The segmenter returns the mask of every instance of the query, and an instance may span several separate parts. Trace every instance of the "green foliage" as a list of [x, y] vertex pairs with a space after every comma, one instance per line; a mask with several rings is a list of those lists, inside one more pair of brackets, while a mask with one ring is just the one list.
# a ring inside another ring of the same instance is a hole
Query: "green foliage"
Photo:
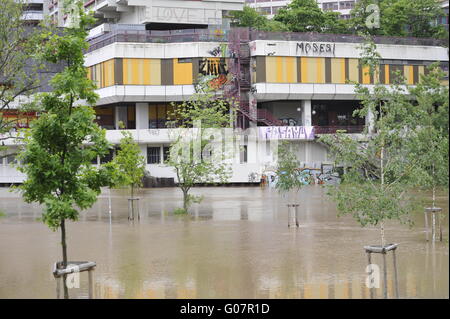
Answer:
[[[191, 202], [199, 202], [201, 198], [190, 195], [189, 190], [197, 183], [224, 183], [231, 177], [231, 164], [226, 162], [231, 154], [221, 148], [221, 154], [211, 154], [210, 149], [214, 142], [214, 129], [231, 128], [234, 122], [235, 112], [232, 101], [216, 94], [214, 90], [209, 87], [206, 82], [200, 79], [197, 88], [197, 92], [188, 100], [177, 104], [173, 103], [174, 111], [169, 116], [168, 126], [173, 128], [168, 131], [173, 141], [170, 147], [170, 152], [167, 164], [174, 167], [179, 185], [183, 193], [184, 208], [186, 212]], [[195, 127], [201, 127], [201, 129], [191, 129]], [[214, 156], [219, 155], [220, 159]]]
[[[264, 31], [320, 32], [318, 33], [353, 34], [361, 32], [368, 33], [372, 35], [426, 37], [443, 39], [448, 41], [448, 31], [441, 25], [437, 25], [437, 20], [445, 14], [440, 6], [439, 2], [435, 0], [423, 0], [419, 1], [403, 0], [359, 0], [351, 12], [351, 19], [341, 19], [339, 13], [331, 11], [324, 11], [320, 8], [315, 0], [293, 0], [287, 7], [279, 10], [273, 19], [269, 19], [253, 8], [244, 5], [243, 11], [233, 11], [230, 15], [233, 26], [242, 27], [248, 27]], [[366, 22], [374, 12], [366, 9], [371, 5], [378, 5], [380, 12], [380, 26], [373, 28], [368, 28]]]
[[[33, 93], [39, 86], [39, 80], [36, 72], [43, 67], [37, 60], [31, 60], [40, 52], [40, 48], [38, 39], [40, 31], [38, 28], [32, 28], [25, 26], [22, 19], [24, 0], [0, 0], [0, 140], [11, 137], [8, 135], [2, 136], [16, 126], [17, 120], [12, 120], [2, 117], [2, 112], [11, 108], [11, 104], [20, 96], [28, 96]], [[21, 108], [25, 108], [24, 104]]]
[[[410, 116], [415, 110], [414, 104], [406, 93], [403, 79], [398, 75], [396, 84], [389, 86], [377, 84], [371, 89], [358, 83], [355, 90], [362, 105], [362, 109], [354, 111], [354, 115], [363, 117], [373, 114], [373, 125], [372, 129], [366, 128], [365, 136], [363, 140], [341, 133], [321, 137], [321, 141], [328, 145], [330, 153], [337, 163], [342, 164], [347, 167], [340, 186], [330, 188], [329, 193], [336, 202], [340, 214], [350, 214], [363, 226], [380, 224], [382, 232], [382, 245], [384, 245], [384, 220], [393, 219], [412, 224], [408, 216], [413, 211], [419, 207], [420, 198], [411, 192], [412, 188], [416, 187], [421, 184], [424, 171], [420, 164], [421, 158], [412, 156], [408, 146], [415, 143], [415, 134], [411, 134], [410, 128], [414, 126]], [[363, 63], [369, 67], [369, 73], [376, 74], [379, 66], [379, 55], [373, 42], [369, 41], [362, 47]]]
[[339, 14], [334, 12], [325, 12], [321, 10], [315, 0], [293, 0], [287, 7], [279, 10], [275, 16], [274, 19], [286, 25], [289, 31], [298, 32], [313, 32], [336, 33], [348, 33], [347, 21], [339, 19]]
[[120, 141], [119, 149], [113, 160], [105, 165], [106, 167], [110, 168], [113, 173], [113, 186], [125, 186], [130, 187], [133, 195], [134, 188], [142, 186], [142, 179], [145, 174], [145, 159], [142, 155], [138, 144], [134, 140], [130, 132], [126, 131], [122, 131], [121, 133], [123, 137]]
[[[102, 167], [96, 168], [91, 165], [91, 160], [97, 156], [106, 154], [108, 147], [104, 131], [94, 122], [95, 114], [91, 106], [96, 102], [97, 96], [94, 92], [94, 84], [88, 79], [84, 63], [83, 51], [87, 48], [86, 38], [88, 25], [93, 22], [93, 18], [82, 13], [80, 17], [80, 24], [78, 28], [67, 28], [62, 35], [50, 32], [41, 34], [42, 58], [46, 63], [65, 63], [64, 71], [55, 75], [50, 82], [53, 92], [39, 94], [36, 101], [43, 112], [39, 118], [33, 122], [31, 129], [25, 133], [24, 146], [18, 157], [22, 164], [17, 168], [26, 175], [26, 180], [19, 188], [26, 202], [37, 202], [45, 205], [43, 220], [53, 231], [63, 225], [65, 219], [74, 220], [78, 219], [78, 209], [85, 209], [93, 205], [100, 191], [100, 187], [107, 184], [109, 179], [108, 172]], [[88, 105], [81, 105], [80, 100], [85, 100]]]
[[176, 208], [175, 210], [174, 208], [173, 214], [176, 215], [183, 215], [188, 213], [188, 211], [183, 208]]
[[[414, 87], [410, 87], [409, 91], [414, 98], [415, 103], [414, 108], [414, 112], [409, 113], [410, 122], [409, 129], [414, 137], [407, 145], [409, 157], [420, 158], [419, 164], [422, 170], [420, 185], [425, 188], [434, 190], [438, 187], [448, 188], [449, 176], [449, 145], [448, 141], [449, 133], [448, 119], [449, 113], [449, 86], [441, 84], [444, 74], [438, 64], [429, 65], [427, 74], [422, 75], [420, 83]], [[433, 206], [434, 204], [434, 195], [433, 197]]]
[[267, 31], [277, 32], [282, 31], [289, 31], [286, 25], [278, 21], [272, 20], [261, 14], [255, 9], [245, 5], [242, 11], [231, 11], [230, 15], [232, 26], [239, 27], [248, 27], [253, 28], [258, 30]]
[[[351, 13], [352, 17], [350, 23], [353, 29], [367, 32], [373, 35], [400, 36], [426, 37], [439, 38], [448, 38], [448, 34], [443, 27], [436, 24], [436, 20], [444, 14], [438, 1], [434, 0], [423, 0], [419, 1], [401, 0], [359, 0], [356, 4]], [[365, 22], [371, 12], [366, 12], [366, 7], [372, 4], [379, 5], [380, 13], [380, 23], [379, 28], [368, 29]]]
[[278, 156], [278, 162], [276, 172], [277, 178], [276, 189], [280, 192], [284, 193], [288, 193], [292, 190], [298, 192], [303, 185], [305, 184], [301, 181], [308, 177], [299, 169], [300, 164], [295, 153], [290, 149], [294, 146], [287, 142], [283, 142], [279, 145]]

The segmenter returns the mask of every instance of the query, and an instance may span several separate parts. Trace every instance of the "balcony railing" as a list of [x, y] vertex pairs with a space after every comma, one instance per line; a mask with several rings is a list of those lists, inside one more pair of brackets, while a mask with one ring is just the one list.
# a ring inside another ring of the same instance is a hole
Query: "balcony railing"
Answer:
[[[90, 45], [89, 52], [100, 48], [115, 42], [154, 43], [195, 42], [228, 42], [230, 29], [191, 29], [162, 31], [156, 30], [123, 30], [117, 29], [101, 35], [93, 39], [89, 40]], [[307, 41], [350, 43], [361, 43], [365, 40], [358, 35], [336, 34], [327, 34], [311, 32], [306, 33], [290, 32], [273, 32], [254, 30], [240, 27], [241, 41], [246, 42], [257, 40]], [[395, 37], [378, 36], [373, 39], [378, 44], [411, 45], [438, 46], [442, 46], [446, 43], [441, 40], [429, 38]]]
[[317, 134], [333, 134], [337, 132], [338, 131], [344, 131], [347, 133], [362, 133], [364, 130], [365, 126], [363, 125], [352, 125], [350, 126], [314, 126], [314, 133]]

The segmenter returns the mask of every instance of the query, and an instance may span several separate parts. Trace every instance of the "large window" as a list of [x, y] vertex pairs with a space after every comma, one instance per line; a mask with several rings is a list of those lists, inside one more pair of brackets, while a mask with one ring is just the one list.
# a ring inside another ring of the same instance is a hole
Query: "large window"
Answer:
[[149, 107], [149, 128], [166, 128], [166, 123], [173, 111], [173, 107], [171, 104], [163, 103], [160, 103], [156, 104], [150, 104]]
[[150, 164], [159, 164], [160, 162], [160, 147], [148, 147], [147, 150], [147, 163]]
[[127, 103], [125, 104], [116, 104], [104, 106], [99, 106], [95, 107], [96, 118], [95, 121], [103, 128], [111, 130], [115, 129], [119, 129], [119, 127], [116, 127], [116, 115], [117, 117], [117, 122], [122, 122], [125, 129], [136, 129], [136, 108], [134, 103]]
[[95, 107], [96, 119], [96, 123], [103, 128], [107, 129], [108, 130], [115, 129], [115, 118], [114, 116], [115, 110], [113, 106], [107, 106], [103, 107]]
[[345, 130], [353, 132], [358, 132], [363, 130], [365, 123], [365, 119], [363, 118], [353, 116], [353, 112], [360, 107], [359, 101], [313, 101], [312, 110], [312, 122], [313, 126], [318, 127], [318, 130], [323, 133], [332, 133], [339, 129]]

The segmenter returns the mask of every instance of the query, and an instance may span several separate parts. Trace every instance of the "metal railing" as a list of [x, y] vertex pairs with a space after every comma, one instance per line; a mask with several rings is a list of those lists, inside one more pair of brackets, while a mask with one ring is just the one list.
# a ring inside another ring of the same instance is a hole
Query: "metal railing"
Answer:
[[363, 125], [351, 125], [349, 126], [314, 126], [314, 133], [317, 134], [333, 134], [337, 132], [338, 131], [344, 131], [347, 133], [362, 133], [364, 130], [365, 126]]
[[[228, 42], [230, 30], [224, 29], [190, 29], [161, 31], [157, 30], [122, 30], [118, 29], [101, 35], [88, 41], [91, 47], [87, 50], [90, 52], [115, 42], [155, 43], [194, 42]], [[246, 28], [239, 28], [241, 31], [241, 42], [247, 42], [257, 40], [275, 40], [292, 41], [325, 42], [354, 43], [361, 43], [365, 40], [361, 36], [346, 34], [328, 34], [311, 32], [309, 33], [287, 32], [273, 32], [254, 30]], [[375, 43], [382, 44], [407, 45], [440, 46], [444, 46], [446, 41], [430, 38], [396, 37], [376, 36], [374, 39]]]
[[257, 111], [257, 115], [258, 121], [260, 121], [270, 126], [284, 126], [285, 124], [281, 121], [273, 116], [273, 115], [269, 110], [265, 109], [258, 109]]

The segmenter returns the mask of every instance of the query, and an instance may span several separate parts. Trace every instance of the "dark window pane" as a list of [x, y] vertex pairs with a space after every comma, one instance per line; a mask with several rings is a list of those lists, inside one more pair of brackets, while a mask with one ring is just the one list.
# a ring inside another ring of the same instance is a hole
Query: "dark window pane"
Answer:
[[167, 162], [169, 158], [170, 152], [170, 147], [163, 147], [163, 153], [164, 159], [163, 157], [164, 162]]
[[114, 149], [111, 149], [110, 148], [109, 153], [104, 156], [100, 158], [100, 163], [103, 164], [110, 162], [113, 158], [114, 154]]
[[148, 147], [147, 150], [147, 163], [150, 164], [159, 164], [160, 162], [160, 147]]

